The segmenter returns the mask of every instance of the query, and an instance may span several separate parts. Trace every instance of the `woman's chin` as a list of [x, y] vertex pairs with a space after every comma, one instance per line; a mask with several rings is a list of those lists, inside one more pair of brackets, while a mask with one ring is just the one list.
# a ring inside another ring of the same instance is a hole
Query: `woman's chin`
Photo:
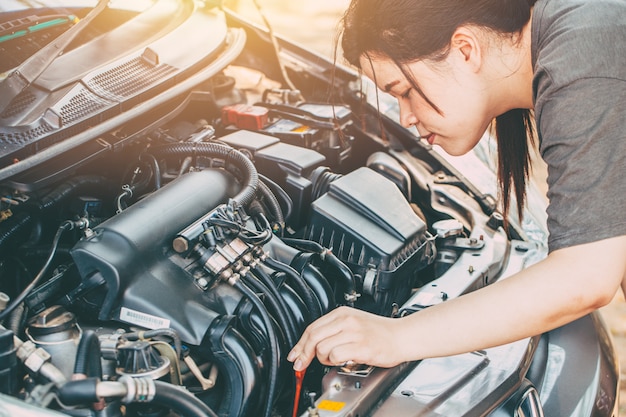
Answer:
[[434, 144], [437, 145], [445, 152], [449, 155], [454, 156], [461, 156], [466, 154], [471, 151], [473, 147], [448, 146], [439, 144]]

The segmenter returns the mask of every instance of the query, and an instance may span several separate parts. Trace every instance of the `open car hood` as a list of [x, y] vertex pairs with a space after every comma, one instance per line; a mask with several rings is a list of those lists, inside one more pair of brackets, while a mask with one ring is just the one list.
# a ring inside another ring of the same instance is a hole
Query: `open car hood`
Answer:
[[[139, 114], [152, 109], [206, 80], [220, 70], [241, 51], [242, 44], [238, 40], [238, 34], [228, 31], [223, 14], [199, 9], [197, 2], [185, 0], [160, 0], [113, 29], [87, 41], [61, 55], [27, 88], [18, 95], [0, 115], [0, 180], [49, 160], [92, 139], [121, 126]], [[116, 145], [104, 139], [81, 151], [87, 157], [96, 153], [98, 149]]]

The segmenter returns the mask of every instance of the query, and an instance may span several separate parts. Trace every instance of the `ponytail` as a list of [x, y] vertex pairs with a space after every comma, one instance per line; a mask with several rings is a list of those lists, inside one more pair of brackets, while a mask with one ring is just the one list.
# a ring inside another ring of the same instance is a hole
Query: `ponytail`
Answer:
[[512, 189], [516, 198], [516, 206], [520, 220], [523, 216], [523, 208], [526, 197], [526, 185], [530, 171], [530, 159], [529, 144], [534, 146], [535, 142], [531, 111], [526, 109], [515, 109], [496, 117], [496, 137], [498, 145], [498, 176], [499, 190], [502, 200], [502, 213], [506, 223], [508, 216]]

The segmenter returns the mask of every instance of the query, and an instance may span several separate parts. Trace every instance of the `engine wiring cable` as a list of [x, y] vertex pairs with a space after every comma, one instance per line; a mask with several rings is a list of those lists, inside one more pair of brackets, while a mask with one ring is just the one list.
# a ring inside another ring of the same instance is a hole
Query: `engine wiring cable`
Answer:
[[267, 18], [260, 5], [258, 0], [252, 0], [252, 1], [265, 25], [268, 31], [268, 34], [276, 56], [281, 74], [289, 88], [298, 94], [298, 101], [304, 101], [304, 98], [298, 88], [297, 89], [287, 73], [286, 69], [280, 56], [280, 47], [272, 26]]
[[[154, 186], [156, 189], [160, 188], [160, 178], [161, 174], [156, 158], [152, 155], [144, 153], [144, 158], [152, 159], [153, 162], [142, 160], [141, 154], [138, 161], [141, 162], [133, 167], [131, 179], [120, 187], [122, 191], [116, 198], [116, 213], [120, 213], [126, 208], [123, 204], [123, 199], [131, 199], [135, 194], [139, 195], [148, 189], [151, 182], [154, 182]], [[126, 178], [130, 170], [127, 171], [122, 178]]]
[[277, 389], [278, 376], [280, 357], [278, 338], [273, 326], [272, 320], [258, 296], [240, 280], [235, 280], [232, 285], [248, 298], [256, 309], [262, 320], [268, 337], [269, 345], [270, 362], [268, 371], [269, 377], [268, 397], [265, 406], [264, 417], [270, 417]]
[[252, 201], [250, 204], [251, 210], [254, 214], [254, 218], [259, 222], [258, 228], [262, 230], [256, 230], [246, 226], [245, 215], [242, 208], [238, 205], [236, 201], [231, 200], [228, 205], [218, 207], [215, 211], [215, 215], [207, 219], [203, 225], [205, 232], [207, 227], [213, 226], [219, 229], [226, 231], [226, 234], [235, 235], [248, 244], [255, 246], [261, 246], [268, 242], [273, 237], [270, 223], [264, 215], [262, 209], [257, 201]]
[[34, 278], [24, 289], [18, 296], [14, 298], [10, 304], [0, 313], [0, 321], [3, 321], [17, 306], [23, 302], [28, 295], [39, 283], [47, 271], [56, 253], [62, 234], [67, 230], [71, 230], [78, 226], [82, 226], [79, 222], [75, 222], [70, 220], [65, 220], [59, 227], [53, 239], [50, 252], [43, 266]]

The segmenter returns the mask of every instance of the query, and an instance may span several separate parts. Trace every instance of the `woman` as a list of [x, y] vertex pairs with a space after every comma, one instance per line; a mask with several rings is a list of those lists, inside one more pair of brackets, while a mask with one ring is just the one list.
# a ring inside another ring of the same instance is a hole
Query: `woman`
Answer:
[[529, 140], [533, 114], [542, 155], [548, 166], [548, 200], [549, 255], [542, 261], [508, 279], [400, 319], [385, 318], [342, 306], [311, 324], [288, 356], [297, 371], [306, 368], [315, 356], [324, 364], [336, 365], [351, 361], [385, 367], [423, 358], [449, 355], [491, 347], [545, 332], [579, 318], [610, 302], [621, 285], [626, 290], [626, 18], [626, 0], [353, 0], [343, 19], [344, 28], [342, 43], [346, 59], [399, 101], [402, 125], [416, 127], [422, 138], [454, 155], [470, 151], [495, 118], [499, 150], [499, 181], [505, 214], [509, 210], [509, 193], [514, 191], [519, 206], [523, 205], [529, 166]]

